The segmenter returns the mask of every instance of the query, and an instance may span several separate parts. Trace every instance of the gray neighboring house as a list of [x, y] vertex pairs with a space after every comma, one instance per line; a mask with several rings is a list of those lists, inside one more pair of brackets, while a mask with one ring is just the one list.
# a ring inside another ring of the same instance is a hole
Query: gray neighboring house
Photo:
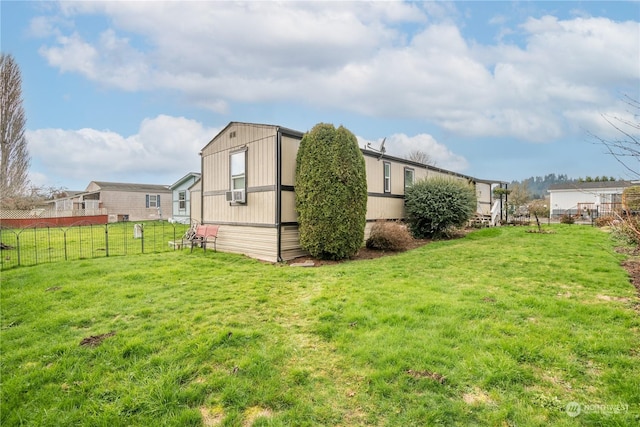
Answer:
[[191, 192], [189, 188], [200, 179], [201, 174], [196, 172], [190, 172], [170, 186], [172, 193], [172, 215], [169, 219], [170, 222], [174, 222], [187, 224], [191, 222]]

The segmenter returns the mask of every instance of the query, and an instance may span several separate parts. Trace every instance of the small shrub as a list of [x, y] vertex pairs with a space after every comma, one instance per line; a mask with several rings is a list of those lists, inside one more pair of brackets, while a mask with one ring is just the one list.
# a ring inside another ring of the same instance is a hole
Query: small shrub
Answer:
[[413, 235], [418, 238], [433, 237], [446, 237], [454, 228], [463, 226], [475, 214], [477, 205], [476, 192], [472, 185], [460, 180], [441, 178], [432, 178], [416, 182], [412, 187], [407, 189], [405, 196], [405, 205], [408, 224]]
[[410, 248], [413, 241], [414, 241], [405, 224], [399, 223], [400, 222], [379, 220], [375, 222], [371, 229], [370, 235], [366, 242], [366, 248], [387, 251], [404, 251]]
[[640, 245], [640, 216], [625, 215], [612, 223], [613, 232], [616, 237], [626, 242], [637, 246]]
[[563, 224], [573, 224], [575, 223], [575, 219], [572, 215], [568, 214], [563, 214], [560, 218], [560, 222]]
[[616, 219], [612, 216], [603, 216], [595, 219], [594, 224], [598, 227], [603, 227], [612, 225]]

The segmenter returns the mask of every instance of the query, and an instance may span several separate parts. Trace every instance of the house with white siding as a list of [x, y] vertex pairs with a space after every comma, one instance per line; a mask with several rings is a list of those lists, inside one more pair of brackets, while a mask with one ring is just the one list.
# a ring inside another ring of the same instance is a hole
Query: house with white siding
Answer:
[[[274, 262], [292, 259], [305, 254], [299, 243], [297, 215], [295, 208], [295, 176], [297, 151], [304, 133], [276, 125], [231, 122], [201, 150], [201, 179], [191, 187], [191, 220], [204, 224], [215, 224], [220, 225], [217, 240], [217, 250], [240, 253], [256, 258]], [[372, 224], [379, 219], [404, 219], [404, 190], [418, 180], [430, 177], [443, 176], [475, 184], [478, 197], [478, 214], [489, 215], [493, 201], [492, 186], [502, 184], [498, 181], [479, 180], [469, 176], [362, 148], [366, 166], [368, 192], [366, 237]]]
[[550, 197], [550, 213], [552, 217], [557, 217], [565, 214], [570, 215], [592, 216], [592, 213], [597, 213], [597, 216], [609, 215], [622, 210], [622, 194], [625, 188], [635, 185], [632, 181], [622, 181], [571, 182], [555, 184], [551, 185], [548, 190]]

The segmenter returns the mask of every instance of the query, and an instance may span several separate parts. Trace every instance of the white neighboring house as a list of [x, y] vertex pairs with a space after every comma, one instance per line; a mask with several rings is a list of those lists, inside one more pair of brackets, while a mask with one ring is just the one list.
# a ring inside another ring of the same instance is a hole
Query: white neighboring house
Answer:
[[597, 182], [575, 182], [554, 184], [549, 187], [551, 217], [565, 215], [563, 214], [590, 216], [592, 212], [597, 212], [597, 216], [610, 215], [615, 212], [621, 211], [622, 207], [622, 194], [625, 188], [638, 184], [637, 182], [627, 181], [601, 181]]
[[189, 188], [200, 179], [201, 174], [196, 172], [190, 172], [170, 186], [172, 193], [172, 215], [169, 221], [173, 222], [189, 224], [191, 220], [191, 197]]

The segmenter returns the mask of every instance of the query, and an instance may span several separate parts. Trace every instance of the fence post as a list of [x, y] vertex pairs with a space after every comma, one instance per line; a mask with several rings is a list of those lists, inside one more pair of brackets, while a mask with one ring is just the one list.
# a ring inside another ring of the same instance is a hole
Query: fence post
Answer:
[[108, 229], [108, 224], [105, 224], [105, 247], [106, 257], [109, 257], [109, 248]]
[[67, 250], [67, 230], [64, 230], [63, 233], [63, 243], [64, 249], [65, 261], [69, 260], [68, 259]]
[[35, 262], [36, 266], [38, 263], [38, 250], [37, 231], [37, 227], [33, 229], [34, 238], [34, 242]]
[[48, 256], [49, 262], [52, 262], [51, 256], [52, 258], [52, 254], [51, 247], [52, 249], [51, 240], [51, 229], [48, 225], [47, 227], [48, 245], [49, 250], [46, 252], [48, 252]]
[[144, 251], [145, 235], [144, 231], [145, 225], [143, 224], [142, 223], [140, 228], [141, 230], [141, 250], [142, 254], [146, 253]]
[[16, 242], [17, 250], [18, 266], [22, 265], [21, 264], [21, 259], [20, 242], [20, 238], [19, 240], [20, 233], [16, 234]]

